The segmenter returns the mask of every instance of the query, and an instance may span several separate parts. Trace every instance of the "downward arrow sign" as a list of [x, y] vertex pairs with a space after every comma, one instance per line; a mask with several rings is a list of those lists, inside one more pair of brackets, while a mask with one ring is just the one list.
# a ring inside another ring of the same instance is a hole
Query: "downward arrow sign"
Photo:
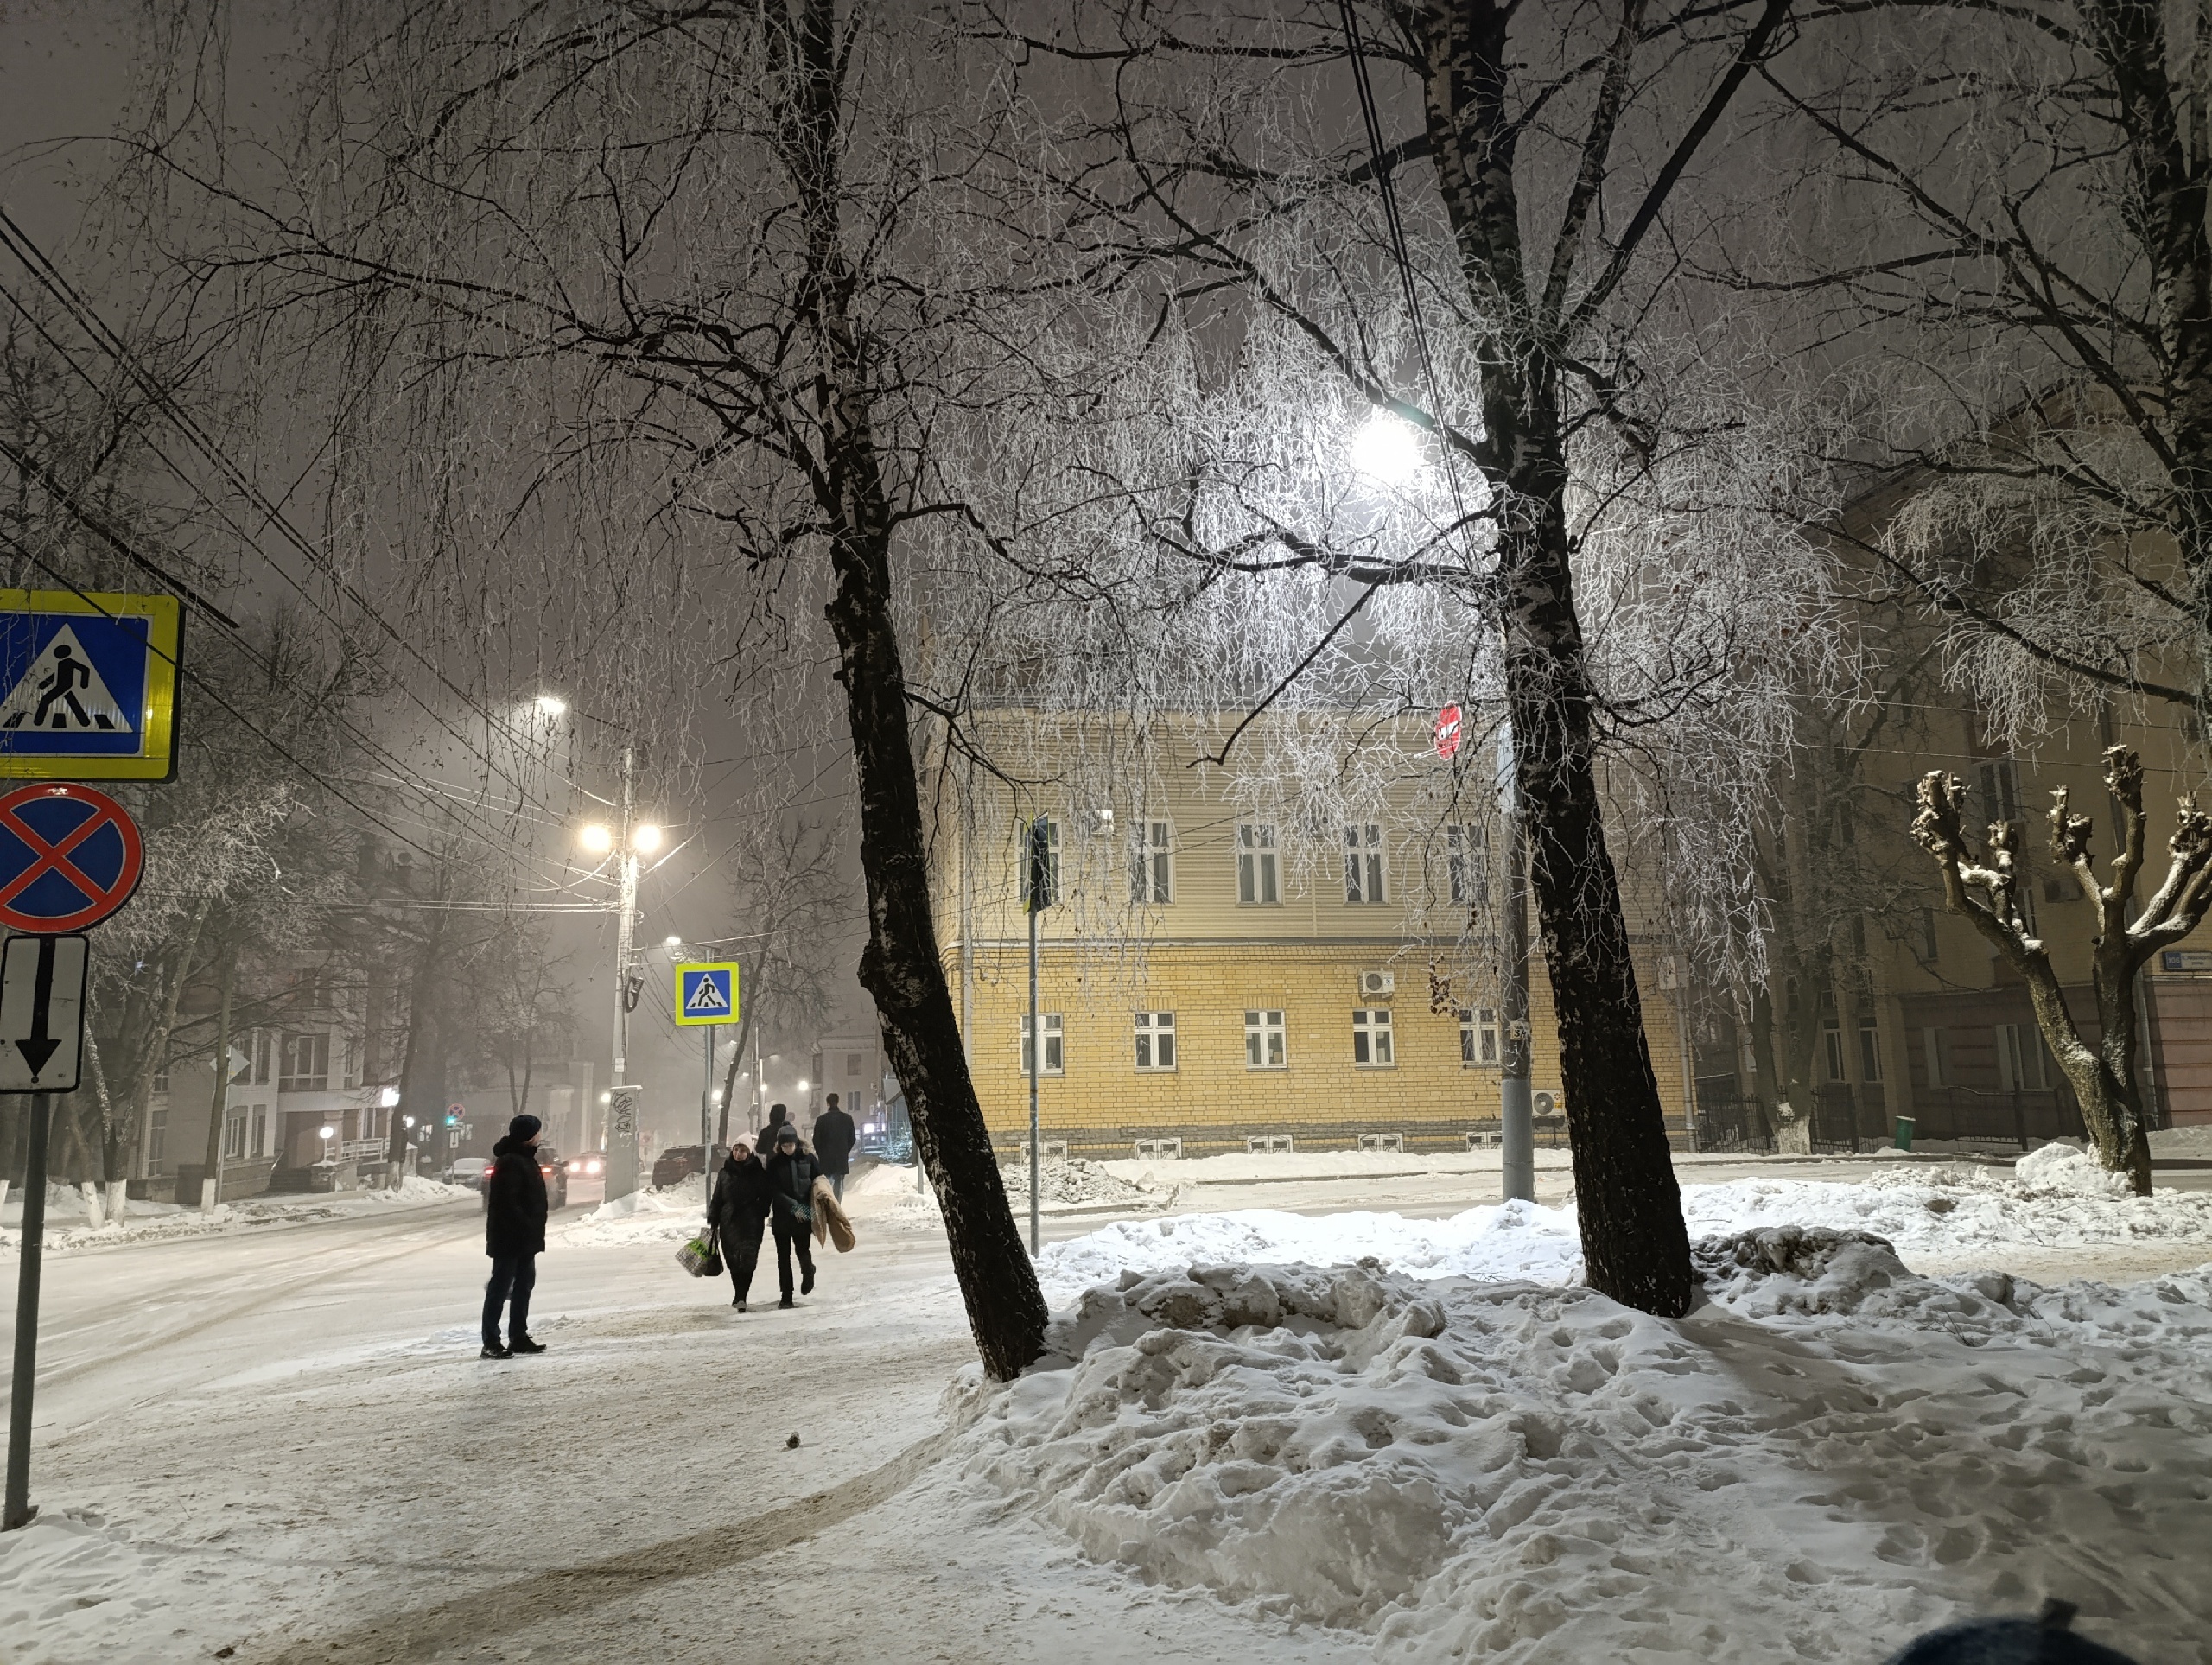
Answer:
[[39, 938], [34, 989], [30, 1036], [13, 1041], [35, 1079], [61, 1043], [48, 1033], [56, 944], [51, 937]]

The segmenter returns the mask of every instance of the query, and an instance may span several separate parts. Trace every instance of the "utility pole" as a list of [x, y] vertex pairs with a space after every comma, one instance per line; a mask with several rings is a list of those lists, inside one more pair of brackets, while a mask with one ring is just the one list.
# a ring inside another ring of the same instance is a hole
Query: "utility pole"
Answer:
[[1027, 830], [1027, 879], [1025, 900], [1028, 915], [1029, 1045], [1029, 1238], [1033, 1258], [1039, 1249], [1040, 1165], [1039, 1086], [1044, 1039], [1039, 1010], [1039, 920], [1041, 912], [1056, 899], [1051, 868], [1048, 822], [1044, 817], [1033, 817]]
[[632, 1194], [638, 1188], [638, 1134], [635, 1094], [627, 1079], [627, 1026], [633, 998], [630, 988], [639, 877], [639, 855], [634, 810], [634, 747], [626, 742], [620, 754], [620, 814], [614, 841], [619, 874], [619, 892], [613, 1021], [613, 1073], [609, 1109], [605, 1194], [608, 1200]]
[[1531, 1084], [1531, 1041], [1529, 1020], [1527, 857], [1516, 776], [1510, 717], [1501, 725], [1497, 750], [1497, 777], [1505, 849], [1505, 878], [1501, 943], [1501, 1175], [1503, 1200], [1535, 1200]]

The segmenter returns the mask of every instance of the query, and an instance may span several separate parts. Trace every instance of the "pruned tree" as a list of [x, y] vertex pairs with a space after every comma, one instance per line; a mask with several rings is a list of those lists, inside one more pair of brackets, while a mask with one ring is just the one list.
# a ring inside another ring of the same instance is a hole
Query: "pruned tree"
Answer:
[[741, 1015], [726, 1068], [716, 1137], [728, 1143], [737, 1077], [757, 1037], [783, 1038], [823, 1017], [831, 1003], [831, 985], [850, 898], [849, 886], [840, 868], [841, 843], [834, 831], [799, 817], [768, 816], [747, 824], [720, 861], [728, 875], [733, 917], [745, 926], [729, 950], [740, 967]]
[[2043, 1039], [2069, 1082], [2102, 1166], [2126, 1175], [2139, 1196], [2152, 1189], [2147, 1124], [2137, 1071], [2138, 1026], [2137, 975], [2155, 952], [2189, 936], [2212, 906], [2212, 817], [2196, 809], [2193, 796], [2180, 797], [2165, 877], [2136, 912], [2146, 838], [2142, 766], [2132, 748], [2116, 745], [2104, 753], [2105, 784], [2120, 813], [2119, 851], [2108, 866], [2109, 882], [2100, 885], [2089, 847], [2092, 817], [2071, 812], [2067, 789], [2055, 789], [2049, 819], [2050, 852], [2098, 908], [2091, 969], [2097, 1037], [2092, 1045], [2067, 1003], [2043, 941], [2031, 931], [2017, 899], [2020, 823], [2000, 821], [1988, 827], [1986, 856], [1978, 857], [1961, 824], [1967, 790], [1959, 778], [1934, 770], [1921, 778], [1912, 835], [1939, 864], [1950, 910], [1963, 914], [2024, 979]]

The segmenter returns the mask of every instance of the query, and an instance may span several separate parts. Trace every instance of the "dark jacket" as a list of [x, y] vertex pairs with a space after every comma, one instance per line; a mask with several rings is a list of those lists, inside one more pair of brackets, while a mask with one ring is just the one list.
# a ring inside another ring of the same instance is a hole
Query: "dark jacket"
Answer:
[[811, 1195], [814, 1180], [822, 1172], [814, 1156], [802, 1148], [788, 1155], [779, 1153], [769, 1160], [766, 1170], [770, 1194], [777, 1217], [785, 1221], [810, 1225], [812, 1216]]
[[495, 1163], [486, 1183], [486, 1254], [495, 1259], [543, 1252], [549, 1207], [546, 1184], [534, 1148], [504, 1136], [494, 1147]]
[[833, 1177], [849, 1173], [851, 1153], [856, 1142], [856, 1130], [852, 1118], [840, 1108], [824, 1111], [814, 1122], [811, 1142], [822, 1172]]
[[766, 1170], [757, 1154], [741, 1163], [734, 1154], [728, 1157], [717, 1174], [708, 1209], [708, 1224], [717, 1229], [745, 1229], [756, 1237], [771, 1209], [770, 1184]]
[[779, 1128], [784, 1125], [791, 1125], [796, 1133], [796, 1125], [786, 1118], [780, 1122], [772, 1117], [771, 1121], [761, 1128], [757, 1135], [750, 1140], [756, 1154], [764, 1164], [773, 1153]]

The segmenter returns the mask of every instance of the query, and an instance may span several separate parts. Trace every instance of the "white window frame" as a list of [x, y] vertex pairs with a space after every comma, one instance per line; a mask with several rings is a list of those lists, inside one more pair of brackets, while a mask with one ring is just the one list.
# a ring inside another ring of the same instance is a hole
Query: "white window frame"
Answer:
[[1141, 1072], [1153, 1073], [1173, 1072], [1178, 1068], [1174, 1014], [1171, 1012], [1139, 1012], [1135, 1014], [1135, 1068]]
[[1823, 1018], [1821, 1029], [1826, 1080], [1833, 1084], [1847, 1081], [1847, 1058], [1844, 1045], [1840, 1016], [1832, 1013]]
[[1455, 905], [1487, 906], [1490, 889], [1490, 849], [1488, 828], [1481, 823], [1448, 823], [1445, 828], [1448, 898]]
[[1344, 899], [1348, 905], [1376, 905], [1388, 901], [1386, 869], [1381, 826], [1378, 823], [1353, 823], [1344, 826]]
[[249, 1110], [245, 1106], [226, 1109], [221, 1143], [221, 1157], [226, 1162], [245, 1160], [249, 1134]]
[[1353, 1009], [1353, 1063], [1357, 1069], [1394, 1069], [1395, 1063], [1391, 1007], [1378, 1007]]
[[2025, 1090], [2042, 1091], [2048, 1086], [2040, 1033], [2031, 1023], [1994, 1025], [1999, 1090], [2010, 1093]]
[[1496, 1068], [1501, 1066], [1500, 1033], [1496, 1009], [1483, 1007], [1460, 1007], [1458, 1013], [1462, 1065], [1470, 1068]]
[[1928, 1026], [1922, 1029], [1924, 1067], [1928, 1086], [1933, 1090], [1949, 1086], [1945, 1063], [1945, 1033], [1940, 1026]]
[[1139, 906], [1160, 906], [1172, 905], [1173, 899], [1173, 832], [1172, 822], [1164, 817], [1139, 817], [1135, 823], [1130, 856], [1131, 899]]
[[[1038, 1072], [1040, 1077], [1060, 1077], [1065, 1075], [1065, 1034], [1063, 1014], [1057, 1013], [1041, 1013], [1038, 1015], [1045, 1042], [1043, 1066]], [[1029, 1014], [1024, 1013], [1020, 1017], [1019, 1051], [1022, 1078], [1028, 1079], [1032, 1070], [1033, 1056]]]
[[1287, 1039], [1286, 1014], [1282, 1008], [1246, 1008], [1244, 1012], [1245, 1052], [1247, 1071], [1287, 1070]]
[[[283, 1037], [283, 1052], [277, 1084], [279, 1091], [327, 1091], [330, 1080], [330, 1036], [327, 1031], [289, 1032]], [[302, 1051], [309, 1055], [304, 1062], [320, 1064], [320, 1069], [301, 1068]]]
[[1858, 1027], [1861, 1081], [1870, 1084], [1879, 1084], [1883, 1078], [1881, 1064], [1878, 1020], [1871, 1013], [1859, 1015]]
[[1239, 906], [1274, 906], [1281, 903], [1278, 840], [1274, 823], [1241, 821], [1236, 825], [1236, 849]]
[[269, 1104], [257, 1103], [249, 1108], [252, 1124], [248, 1141], [249, 1153], [255, 1159], [270, 1154], [271, 1119]]

